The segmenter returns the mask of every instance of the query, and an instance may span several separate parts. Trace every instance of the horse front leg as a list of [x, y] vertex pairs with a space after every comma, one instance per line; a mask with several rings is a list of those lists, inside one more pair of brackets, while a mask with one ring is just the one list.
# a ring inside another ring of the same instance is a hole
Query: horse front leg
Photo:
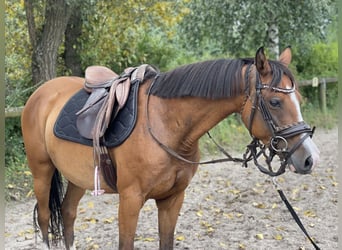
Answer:
[[158, 217], [159, 233], [160, 241], [159, 250], [172, 250], [174, 242], [174, 233], [179, 213], [183, 203], [184, 199], [184, 195], [185, 191], [184, 190], [173, 195], [166, 199], [156, 200], [156, 202], [158, 209]]
[[136, 231], [139, 214], [140, 210], [144, 204], [145, 200], [143, 196], [138, 195], [135, 191], [120, 193], [119, 214], [119, 250], [134, 250], [134, 239]]

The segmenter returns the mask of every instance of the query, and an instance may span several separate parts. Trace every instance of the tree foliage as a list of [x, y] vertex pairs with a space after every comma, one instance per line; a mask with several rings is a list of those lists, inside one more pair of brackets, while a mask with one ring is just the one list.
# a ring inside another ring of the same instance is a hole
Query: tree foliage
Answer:
[[5, 48], [6, 52], [5, 61], [6, 100], [6, 106], [19, 106], [24, 104], [25, 92], [27, 86], [26, 82], [28, 82], [30, 77], [30, 71], [31, 61], [29, 56], [30, 52], [30, 45], [27, 30], [27, 24], [24, 9], [23, 1], [5, 1], [6, 6], [5, 19], [5, 41], [6, 39]]
[[176, 26], [188, 12], [182, 0], [170, 1], [142, 0], [137, 2], [132, 0], [122, 1], [98, 1], [91, 7], [92, 11], [84, 14], [86, 17], [84, 22], [81, 40], [82, 62], [84, 67], [90, 64], [100, 64], [109, 66], [115, 70], [120, 71], [129, 66], [148, 62], [152, 64], [159, 63], [155, 54], [164, 54], [172, 56], [169, 49], [172, 40], [176, 35]]
[[183, 34], [185, 34], [190, 46], [200, 48], [204, 45], [212, 44], [221, 52], [229, 52], [235, 55], [248, 54], [257, 47], [263, 46], [272, 47], [272, 26], [277, 27], [275, 31], [279, 37], [279, 46], [283, 48], [287, 46], [302, 43], [306, 44], [313, 35], [321, 38], [325, 36], [324, 30], [327, 24], [331, 22], [332, 12], [336, 15], [335, 0], [326, 0], [318, 1], [314, 0], [302, 1], [281, 1], [267, 0], [263, 1], [241, 0], [210, 0], [212, 1], [203, 0], [189, 2], [189, 7], [192, 13], [186, 17], [182, 26]]

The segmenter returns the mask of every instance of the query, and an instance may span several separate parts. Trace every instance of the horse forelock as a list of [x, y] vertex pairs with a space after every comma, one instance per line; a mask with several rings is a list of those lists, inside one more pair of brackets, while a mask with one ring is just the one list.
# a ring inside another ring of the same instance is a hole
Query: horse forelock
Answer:
[[286, 75], [291, 81], [291, 82], [295, 83], [294, 77], [292, 73], [287, 66], [278, 61], [269, 61], [271, 67], [272, 73], [272, 81], [270, 82], [270, 86], [273, 87], [280, 87], [281, 81], [283, 76]]

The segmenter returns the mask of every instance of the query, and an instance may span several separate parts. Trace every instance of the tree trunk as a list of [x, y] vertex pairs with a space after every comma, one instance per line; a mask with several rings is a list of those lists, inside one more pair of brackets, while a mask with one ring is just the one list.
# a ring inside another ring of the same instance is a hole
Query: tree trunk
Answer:
[[28, 24], [29, 33], [33, 51], [32, 52], [32, 76], [33, 84], [39, 84], [56, 77], [57, 66], [58, 50], [63, 40], [64, 34], [70, 15], [72, 6], [68, 4], [73, 1], [61, 0], [46, 0], [45, 6], [45, 15], [42, 27], [36, 28], [36, 25], [34, 15], [34, 4], [35, 0], [25, 0], [25, 7]]
[[76, 7], [77, 11], [72, 12], [65, 33], [65, 46], [64, 59], [66, 67], [70, 70], [73, 76], [82, 76], [83, 74], [81, 63], [81, 58], [79, 52], [80, 44], [78, 40], [82, 33], [82, 11], [81, 6]]
[[268, 37], [268, 42], [269, 50], [272, 56], [273, 56], [277, 59], [278, 59], [280, 51], [279, 48], [279, 32], [277, 23], [275, 21], [268, 24], [268, 29], [267, 33]]

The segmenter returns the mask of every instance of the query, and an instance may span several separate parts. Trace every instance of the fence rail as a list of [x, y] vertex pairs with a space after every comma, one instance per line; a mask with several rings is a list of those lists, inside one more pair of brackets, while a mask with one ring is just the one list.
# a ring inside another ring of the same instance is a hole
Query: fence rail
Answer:
[[[306, 86], [319, 87], [320, 89], [320, 97], [319, 95], [321, 106], [322, 112], [325, 113], [326, 111], [326, 84], [329, 83], [337, 83], [338, 81], [337, 77], [333, 77], [319, 78], [316, 77], [311, 80], [304, 80], [298, 81], [298, 85], [301, 86]], [[24, 107], [8, 107], [10, 108], [5, 108], [5, 118], [18, 117], [20, 116], [22, 111]]]

